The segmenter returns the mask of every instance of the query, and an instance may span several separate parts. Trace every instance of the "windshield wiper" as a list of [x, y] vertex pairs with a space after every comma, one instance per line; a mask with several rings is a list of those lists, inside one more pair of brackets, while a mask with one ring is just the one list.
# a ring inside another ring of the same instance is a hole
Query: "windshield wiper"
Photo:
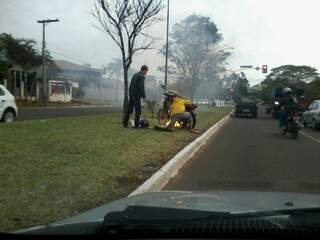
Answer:
[[294, 217], [295, 216], [304, 216], [308, 214], [311, 214], [320, 213], [320, 207], [315, 207], [313, 208], [297, 208], [285, 209], [273, 210], [261, 211], [245, 213], [238, 213], [232, 214], [232, 216], [237, 217], [243, 218], [254, 217], [271, 217], [287, 215]]
[[246, 232], [246, 234], [257, 233], [269, 234], [278, 233], [287, 233], [291, 231], [295, 234], [299, 231], [304, 234], [315, 234], [310, 230], [313, 226], [317, 235], [320, 231], [320, 226], [319, 222], [311, 226], [305, 218], [307, 214], [314, 213], [320, 213], [320, 208], [289, 209], [243, 213], [217, 212], [155, 207], [137, 206], [131, 206], [120, 212], [112, 212], [106, 215], [104, 219], [103, 228], [103, 233], [120, 236], [122, 232], [125, 235], [132, 234], [139, 237], [148, 234], [163, 236], [170, 236], [170, 234], [200, 234], [206, 231], [223, 236], [237, 232]]
[[299, 208], [272, 210], [241, 213], [221, 212], [204, 211], [188, 209], [164, 208], [159, 207], [141, 206], [128, 206], [124, 211], [118, 212], [112, 212], [106, 215], [104, 219], [104, 224], [115, 222], [149, 222], [147, 223], [155, 222], [182, 221], [210, 219], [227, 218], [246, 218], [269, 217], [273, 217], [286, 215], [293, 216], [300, 216], [313, 213], [320, 213], [320, 207], [310, 208]]

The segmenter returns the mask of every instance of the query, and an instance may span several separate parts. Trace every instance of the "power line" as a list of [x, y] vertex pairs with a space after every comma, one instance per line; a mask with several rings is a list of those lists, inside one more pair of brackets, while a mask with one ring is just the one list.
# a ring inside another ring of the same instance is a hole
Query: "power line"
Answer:
[[77, 62], [84, 64], [88, 62], [83, 61], [78, 59], [72, 58], [61, 53], [56, 51], [57, 50], [54, 50], [50, 49], [49, 51], [53, 52], [55, 54], [63, 57], [69, 60]]
[[[61, 56], [68, 60], [81, 63], [82, 64], [86, 64], [91, 62], [89, 61], [85, 61], [77, 59], [72, 57], [66, 56], [66, 55], [59, 52], [55, 50], [50, 49], [49, 51], [50, 51], [59, 56]], [[97, 69], [102, 68], [97, 66], [92, 65], [90, 65], [94, 68], [99, 68]]]
[[[71, 57], [56, 50], [57, 49], [48, 48], [49, 52], [52, 53], [54, 54], [52, 55], [56, 55], [62, 57], [67, 60], [75, 62], [82, 64], [86, 64], [91, 62], [89, 61], [81, 60], [77, 58]], [[36, 46], [37, 50], [41, 50], [41, 46]], [[94, 68], [102, 68], [94, 65], [91, 66]]]

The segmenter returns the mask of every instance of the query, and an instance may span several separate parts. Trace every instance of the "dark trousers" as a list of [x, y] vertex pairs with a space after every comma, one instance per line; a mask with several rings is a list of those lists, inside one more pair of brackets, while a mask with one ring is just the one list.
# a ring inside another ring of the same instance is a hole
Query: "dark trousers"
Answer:
[[175, 127], [176, 122], [183, 121], [185, 126], [190, 130], [192, 129], [193, 118], [189, 112], [182, 112], [184, 113], [179, 113], [173, 114], [173, 116], [171, 118], [170, 125], [169, 123], [168, 129], [171, 130]]
[[133, 113], [133, 108], [135, 111], [135, 125], [134, 127], [138, 128], [140, 125], [141, 107], [141, 98], [137, 97], [130, 97], [129, 102], [129, 104], [128, 109], [124, 117], [123, 122], [124, 125], [128, 125], [129, 119], [132, 113]]
[[279, 127], [282, 128], [287, 126], [288, 122], [288, 113], [284, 111], [281, 111], [279, 115]]

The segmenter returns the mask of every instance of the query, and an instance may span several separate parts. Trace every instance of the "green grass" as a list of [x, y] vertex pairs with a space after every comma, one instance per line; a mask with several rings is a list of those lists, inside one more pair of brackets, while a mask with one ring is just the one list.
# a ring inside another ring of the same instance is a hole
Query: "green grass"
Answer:
[[[141, 184], [185, 146], [198, 136], [187, 131], [179, 130], [173, 133], [159, 132], [152, 130], [143, 130], [123, 129], [120, 124], [121, 114], [111, 114], [107, 115], [36, 121], [18, 122], [11, 125], [1, 124], [0, 129], [0, 210], [0, 231], [10, 231], [56, 221], [99, 206], [106, 203], [126, 196]], [[199, 113], [198, 129], [206, 130], [231, 110], [231, 109], [209, 110]]]

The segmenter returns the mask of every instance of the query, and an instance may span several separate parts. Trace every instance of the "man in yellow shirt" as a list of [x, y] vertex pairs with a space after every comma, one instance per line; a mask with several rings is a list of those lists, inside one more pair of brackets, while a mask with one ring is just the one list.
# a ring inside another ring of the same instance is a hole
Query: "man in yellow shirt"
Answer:
[[171, 105], [171, 113], [170, 120], [171, 118], [170, 124], [169, 124], [167, 129], [171, 131], [172, 131], [176, 123], [176, 122], [180, 122], [182, 121], [187, 128], [191, 130], [192, 128], [193, 123], [193, 119], [190, 113], [186, 111], [186, 107], [192, 107], [192, 103], [191, 100], [187, 99], [177, 96], [176, 98], [175, 96]]

